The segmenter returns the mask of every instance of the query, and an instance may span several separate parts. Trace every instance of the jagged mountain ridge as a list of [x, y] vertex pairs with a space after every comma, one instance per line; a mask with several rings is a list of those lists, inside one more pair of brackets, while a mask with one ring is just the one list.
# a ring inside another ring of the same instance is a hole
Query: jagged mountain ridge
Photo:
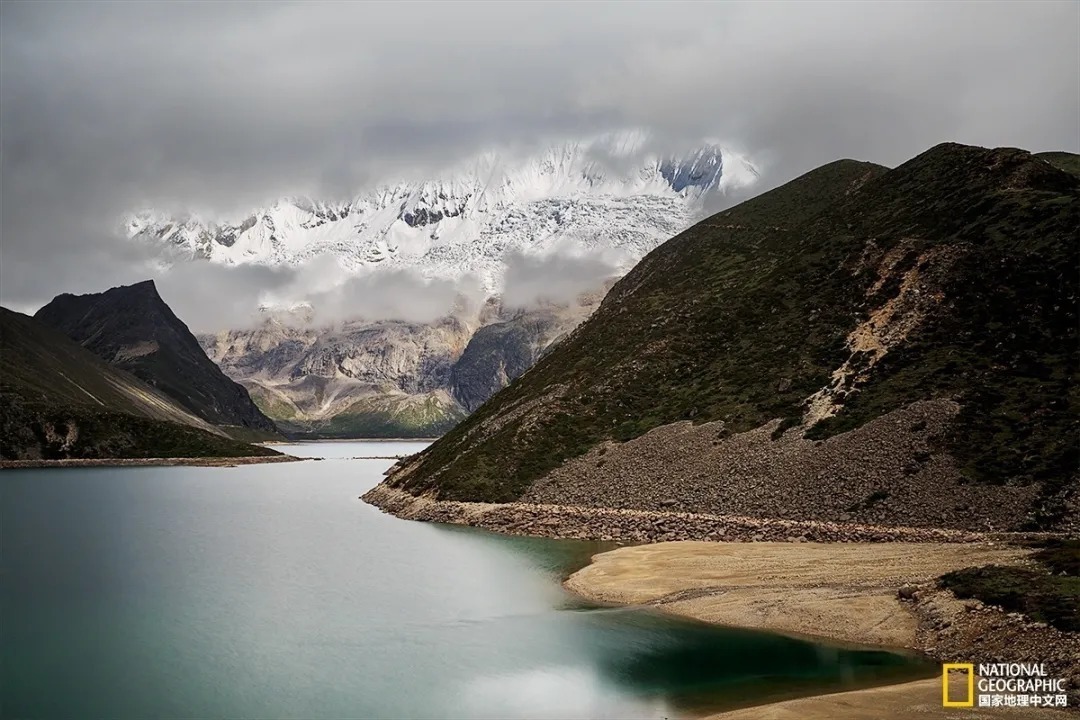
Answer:
[[114, 458], [278, 455], [275, 451], [228, 439], [224, 432], [189, 412], [171, 398], [123, 370], [110, 365], [65, 336], [27, 316], [0, 307], [0, 458], [7, 460], [30, 460], [76, 458]]
[[630, 132], [557, 145], [527, 158], [489, 152], [438, 179], [382, 185], [341, 204], [301, 198], [284, 198], [241, 219], [219, 223], [193, 216], [175, 217], [148, 209], [126, 218], [123, 230], [131, 238], [165, 243], [191, 255], [223, 263], [298, 264], [326, 254], [335, 257], [349, 270], [376, 267], [410, 268], [428, 277], [459, 278], [467, 274], [479, 275], [490, 292], [497, 292], [504, 257], [510, 251], [543, 252], [569, 242], [580, 248], [618, 249], [632, 262], [695, 220], [706, 197], [753, 184], [758, 173], [748, 160], [715, 144], [674, 157], [642, 152], [648, 135]]
[[1068, 170], [1078, 159], [942, 144], [892, 170], [851, 160], [833, 163], [697, 224], [653, 251], [612, 289], [596, 313], [536, 365], [427, 450], [396, 465], [385, 485], [432, 498], [493, 502], [508, 501], [740, 514], [762, 517], [974, 529], [1080, 529], [1080, 511], [1075, 384], [1080, 298], [1076, 228], [1080, 226], [1080, 180]]
[[158, 294], [155, 284], [149, 280], [134, 285], [116, 287], [102, 293], [81, 295], [61, 294], [37, 311], [35, 319], [72, 339], [105, 361], [128, 372], [172, 398], [187, 410], [213, 425], [225, 428], [248, 439], [278, 437], [279, 433], [273, 422], [259, 411], [244, 388], [231, 380], [208, 358], [195, 337]]
[[576, 303], [510, 311], [491, 300], [477, 318], [447, 317], [432, 323], [350, 321], [333, 327], [312, 327], [271, 316], [255, 328], [198, 337], [207, 354], [232, 378], [245, 386], [260, 409], [288, 432], [315, 437], [430, 437], [442, 434], [533, 364], [550, 347], [586, 317], [599, 304], [600, 294], [583, 294]]

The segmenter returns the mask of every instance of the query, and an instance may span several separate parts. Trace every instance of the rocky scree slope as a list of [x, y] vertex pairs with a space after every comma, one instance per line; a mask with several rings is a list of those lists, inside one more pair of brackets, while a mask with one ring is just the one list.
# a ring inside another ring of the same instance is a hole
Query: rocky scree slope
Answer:
[[161, 298], [153, 282], [149, 280], [134, 285], [117, 287], [102, 293], [82, 295], [61, 294], [35, 314], [35, 319], [67, 336], [110, 364], [127, 371], [170, 397], [193, 414], [244, 439], [268, 439], [281, 436], [273, 422], [257, 408], [244, 388], [231, 380], [208, 358], [195, 337]]
[[202, 336], [198, 338], [209, 356], [232, 378], [245, 386], [260, 409], [291, 435], [315, 437], [432, 437], [446, 432], [480, 404], [531, 366], [551, 345], [584, 319], [599, 303], [600, 295], [584, 295], [572, 305], [544, 306], [515, 312], [501, 307], [497, 301], [490, 301], [477, 318], [447, 317], [432, 323], [350, 321], [334, 327], [308, 327], [272, 315], [256, 328]]
[[225, 433], [183, 408], [172, 399], [128, 373], [110, 365], [66, 337], [24, 315], [0, 307], [0, 459], [9, 460], [92, 458], [230, 457], [280, 455], [276, 451], [231, 440]]
[[831, 163], [770, 192], [706, 219], [657, 248], [611, 289], [598, 311], [524, 375], [424, 452], [397, 464], [385, 484], [434, 499], [503, 502], [521, 499], [532, 502], [746, 514], [769, 517], [962, 528], [1076, 530], [1080, 525], [1075, 375], [1080, 291], [1076, 230], [1080, 225], [1080, 180], [1058, 156], [1036, 157], [1024, 151], [943, 144], [894, 169], [848, 160]]

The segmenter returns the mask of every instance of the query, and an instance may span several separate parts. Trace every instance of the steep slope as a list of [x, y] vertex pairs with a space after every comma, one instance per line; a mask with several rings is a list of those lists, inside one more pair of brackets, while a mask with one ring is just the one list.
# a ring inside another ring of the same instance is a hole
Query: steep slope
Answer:
[[393, 182], [370, 190], [343, 204], [302, 198], [285, 198], [233, 221], [218, 223], [192, 216], [176, 217], [153, 211], [139, 212], [128, 219], [123, 229], [130, 238], [171, 246], [189, 254], [223, 263], [297, 264], [322, 255], [333, 255], [346, 267], [409, 268], [429, 277], [458, 278], [466, 274], [478, 274], [490, 291], [497, 291], [506, 253], [514, 251], [541, 252], [569, 242], [578, 247], [619, 249], [632, 262], [695, 220], [706, 198], [753, 184], [758, 173], [743, 157], [711, 144], [676, 156], [644, 152], [649, 138], [639, 131], [556, 145], [529, 156], [489, 152], [429, 180]]
[[110, 364], [125, 370], [172, 398], [183, 407], [206, 421], [247, 439], [274, 437], [279, 433], [273, 423], [258, 410], [243, 387], [228, 379], [206, 355], [196, 339], [161, 298], [152, 280], [133, 285], [114, 288], [102, 293], [76, 296], [68, 294], [60, 295], [36, 313], [34, 318], [64, 334]]
[[585, 294], [576, 303], [508, 312], [492, 300], [478, 318], [464, 319], [450, 317], [431, 323], [351, 321], [334, 327], [307, 327], [271, 314], [259, 327], [199, 337], [208, 355], [232, 378], [246, 386], [256, 404], [281, 427], [292, 434], [317, 437], [431, 437], [443, 434], [494, 393], [527, 369], [551, 344], [581, 322], [599, 304], [599, 295]]
[[223, 432], [187, 411], [173, 400], [124, 371], [111, 366], [67, 338], [24, 315], [0, 307], [0, 458], [9, 459], [179, 457], [279, 455], [274, 451], [230, 440]]
[[596, 313], [529, 371], [423, 453], [397, 466], [387, 485], [444, 499], [541, 502], [736, 513], [760, 516], [967, 528], [1078, 527], [1076, 376], [1079, 289], [1076, 228], [1080, 226], [1080, 180], [1023, 151], [944, 144], [891, 171], [865, 163], [838, 161], [698, 224], [656, 249], [614, 287]]

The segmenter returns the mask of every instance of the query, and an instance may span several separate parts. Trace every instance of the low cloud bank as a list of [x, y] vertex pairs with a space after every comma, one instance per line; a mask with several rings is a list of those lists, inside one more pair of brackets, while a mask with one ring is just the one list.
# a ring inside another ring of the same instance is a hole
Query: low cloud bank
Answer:
[[[160, 263], [149, 271], [165, 300], [194, 332], [209, 332], [250, 327], [264, 320], [268, 310], [288, 310], [303, 305], [311, 310], [298, 313], [281, 312], [275, 315], [281, 321], [325, 326], [351, 320], [394, 320], [426, 324], [452, 314], [474, 316], [488, 296], [479, 278], [470, 275], [460, 279], [425, 278], [411, 269], [377, 269], [351, 274], [329, 255], [299, 266], [220, 265], [201, 260]], [[566, 244], [542, 255], [517, 251], [507, 254], [500, 295], [505, 307], [522, 310], [542, 304], [564, 304], [574, 302], [582, 293], [599, 290], [608, 279], [626, 272], [632, 261], [624, 252], [612, 250], [589, 250]]]
[[534, 254], [515, 251], [505, 257], [506, 266], [501, 295], [504, 305], [513, 308], [525, 308], [544, 303], [564, 304], [573, 302], [582, 293], [596, 290], [602, 287], [605, 281], [626, 271], [631, 266], [631, 258], [625, 253], [615, 250], [585, 250], [572, 247], [564, 247], [553, 252]]

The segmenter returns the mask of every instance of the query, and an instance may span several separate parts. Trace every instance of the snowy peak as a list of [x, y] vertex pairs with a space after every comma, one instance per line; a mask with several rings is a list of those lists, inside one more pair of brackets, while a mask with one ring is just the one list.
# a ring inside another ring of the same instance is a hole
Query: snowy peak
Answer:
[[307, 198], [283, 198], [240, 219], [212, 223], [193, 216], [177, 218], [150, 211], [133, 214], [124, 224], [128, 237], [169, 244], [194, 256], [222, 263], [300, 264], [321, 255], [331, 255], [352, 270], [381, 266], [416, 269], [427, 277], [456, 278], [470, 273], [479, 275], [488, 287], [496, 288], [507, 252], [543, 253], [569, 245], [585, 249], [618, 249], [633, 261], [696, 220], [705, 197], [754, 183], [758, 173], [746, 159], [713, 143], [684, 154], [660, 154], [646, 151], [648, 134], [624, 131], [589, 140], [562, 143], [525, 157], [495, 152], [485, 153], [449, 172], [428, 180], [380, 185], [346, 203], [326, 203]]

